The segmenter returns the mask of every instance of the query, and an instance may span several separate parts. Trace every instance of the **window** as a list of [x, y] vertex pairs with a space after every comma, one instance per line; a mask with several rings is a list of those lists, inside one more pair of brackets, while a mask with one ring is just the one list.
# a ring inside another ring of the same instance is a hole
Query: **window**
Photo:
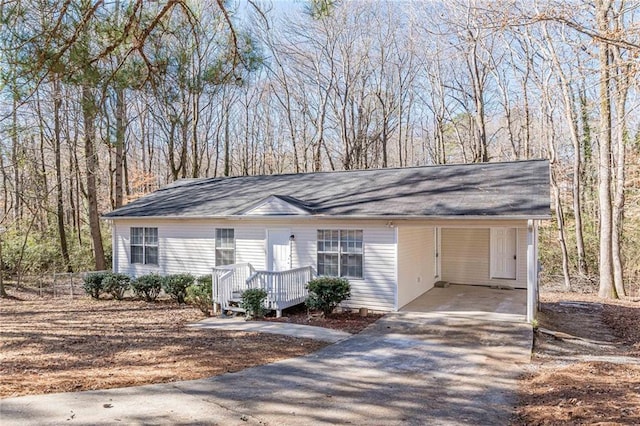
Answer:
[[363, 230], [317, 230], [317, 265], [318, 275], [357, 278], [363, 278]]
[[158, 265], [158, 228], [153, 228], [131, 227], [130, 232], [131, 262], [133, 264], [143, 264]]
[[221, 266], [235, 263], [235, 244], [234, 229], [217, 228], [215, 234], [215, 262], [216, 266]]

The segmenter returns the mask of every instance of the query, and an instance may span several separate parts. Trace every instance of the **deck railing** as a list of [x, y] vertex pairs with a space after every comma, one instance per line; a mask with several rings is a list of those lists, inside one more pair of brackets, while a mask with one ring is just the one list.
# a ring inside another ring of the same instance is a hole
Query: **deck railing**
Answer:
[[247, 281], [247, 288], [263, 288], [267, 293], [266, 308], [276, 311], [277, 316], [280, 316], [282, 310], [300, 303], [304, 302], [308, 293], [306, 285], [315, 275], [315, 271], [313, 267], [309, 266], [283, 271], [256, 271]]
[[276, 311], [276, 316], [281, 316], [282, 310], [301, 303], [306, 299], [308, 292], [305, 285], [316, 276], [315, 269], [311, 266], [304, 267], [283, 271], [257, 271], [249, 264], [237, 264], [214, 268], [213, 280], [214, 284], [214, 299], [216, 294], [218, 302], [223, 310], [229, 308], [229, 301], [233, 299], [233, 293], [253, 288], [263, 288], [267, 293], [267, 298], [265, 304], [265, 308]]
[[214, 307], [214, 313], [217, 308], [215, 302], [219, 304], [222, 309], [227, 308], [229, 301], [233, 299], [234, 293], [245, 291], [247, 279], [256, 271], [250, 263], [241, 263], [239, 264], [227, 265], [213, 268], [212, 276]]

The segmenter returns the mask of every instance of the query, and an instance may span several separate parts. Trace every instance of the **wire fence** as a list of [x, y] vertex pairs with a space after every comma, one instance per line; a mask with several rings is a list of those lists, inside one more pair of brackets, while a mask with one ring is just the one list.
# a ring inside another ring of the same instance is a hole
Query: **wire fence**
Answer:
[[104, 272], [111, 272], [109, 271], [83, 271], [85, 272], [58, 273], [54, 273], [51, 280], [40, 280], [39, 292], [41, 297], [48, 296], [56, 298], [59, 297], [66, 297], [73, 298], [77, 296], [81, 296], [85, 294], [83, 287], [84, 279], [88, 274]]

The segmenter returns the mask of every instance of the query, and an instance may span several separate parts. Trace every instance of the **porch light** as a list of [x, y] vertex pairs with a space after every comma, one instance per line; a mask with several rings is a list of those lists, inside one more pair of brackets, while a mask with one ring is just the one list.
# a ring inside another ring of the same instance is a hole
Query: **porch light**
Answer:
[[295, 235], [293, 234], [291, 234], [289, 238], [289, 241], [293, 242], [294, 240], [295, 242]]

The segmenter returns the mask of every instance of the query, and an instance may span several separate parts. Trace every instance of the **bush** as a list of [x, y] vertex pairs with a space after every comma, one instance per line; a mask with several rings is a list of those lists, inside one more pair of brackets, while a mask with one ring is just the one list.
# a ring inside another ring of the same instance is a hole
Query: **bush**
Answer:
[[137, 297], [144, 298], [145, 301], [150, 302], [155, 301], [159, 294], [161, 289], [162, 277], [157, 274], [153, 273], [146, 275], [141, 276], [131, 282], [131, 287]]
[[212, 299], [212, 275], [205, 275], [197, 278], [195, 283], [187, 288], [187, 295], [185, 300], [189, 303], [199, 308], [203, 314], [210, 317], [213, 300]]
[[103, 283], [103, 279], [107, 276], [112, 274], [109, 272], [96, 272], [85, 275], [83, 284], [83, 288], [86, 293], [95, 299], [99, 299], [100, 295], [104, 290]]
[[258, 318], [263, 318], [265, 311], [264, 306], [264, 302], [267, 297], [267, 292], [263, 289], [255, 288], [257, 289], [248, 289], [242, 293], [242, 300], [240, 306], [245, 310], [246, 320]]
[[330, 315], [338, 304], [350, 297], [350, 285], [347, 279], [334, 277], [320, 277], [310, 281], [306, 286], [309, 291], [309, 295], [305, 301], [306, 306], [310, 309], [322, 311], [325, 316]]
[[189, 274], [174, 274], [165, 276], [162, 280], [162, 287], [164, 291], [179, 303], [181, 304], [185, 302], [185, 298], [187, 294], [187, 288], [194, 284], [194, 279], [193, 275]]
[[111, 274], [106, 274], [103, 279], [102, 282], [103, 291], [110, 293], [114, 298], [118, 300], [122, 300], [125, 292], [129, 289], [130, 285], [130, 279], [127, 275], [119, 273], [113, 273]]

